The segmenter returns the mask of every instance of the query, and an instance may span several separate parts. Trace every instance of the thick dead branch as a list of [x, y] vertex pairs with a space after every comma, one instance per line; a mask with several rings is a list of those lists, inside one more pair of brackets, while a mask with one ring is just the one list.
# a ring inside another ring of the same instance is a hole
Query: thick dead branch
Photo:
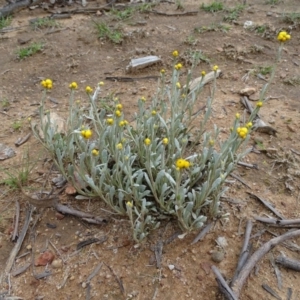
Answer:
[[300, 261], [298, 260], [293, 259], [286, 257], [282, 255], [280, 255], [275, 259], [276, 263], [277, 263], [287, 268], [300, 272]]
[[167, 13], [159, 11], [153, 10], [152, 10], [148, 12], [154, 13], [160, 15], [173, 17], [176, 16], [180, 16], [193, 15], [197, 15], [199, 11], [189, 11], [181, 13], [177, 12], [179, 13]]
[[272, 239], [257, 250], [249, 259], [246, 263], [244, 267], [241, 271], [237, 279], [233, 285], [232, 288], [233, 291], [237, 297], [238, 298], [240, 294], [244, 284], [247, 278], [252, 270], [262, 258], [262, 257], [278, 244], [295, 237], [300, 236], [300, 230], [296, 230], [294, 231], [288, 232], [282, 235]]
[[267, 218], [258, 216], [254, 216], [255, 220], [272, 225], [275, 225], [285, 227], [292, 225], [297, 225], [299, 228], [300, 226], [300, 219], [281, 219], [283, 220], [272, 218]]
[[238, 300], [238, 296], [237, 298], [221, 274], [219, 270], [216, 266], [213, 265], [211, 268], [214, 273], [215, 274], [217, 283], [218, 283], [219, 289], [226, 298], [226, 299], [231, 300]]
[[249, 220], [248, 219], [245, 232], [244, 241], [240, 255], [235, 273], [232, 280], [231, 285], [232, 286], [233, 286], [240, 272], [248, 259], [250, 252], [249, 242], [252, 229], [253, 225], [251, 221]]
[[41, 3], [44, 0], [22, 0], [24, 1], [19, 1], [11, 3], [5, 6], [1, 9], [0, 10], [0, 18], [6, 17], [24, 8]]

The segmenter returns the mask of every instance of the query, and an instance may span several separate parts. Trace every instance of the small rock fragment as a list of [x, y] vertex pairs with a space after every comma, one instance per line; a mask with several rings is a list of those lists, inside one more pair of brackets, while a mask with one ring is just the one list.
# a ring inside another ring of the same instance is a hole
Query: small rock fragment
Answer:
[[55, 256], [54, 255], [50, 250], [47, 250], [38, 257], [35, 263], [35, 266], [46, 266], [48, 264], [52, 263], [52, 260], [53, 262]]
[[241, 90], [240, 90], [239, 94], [243, 96], [249, 96], [255, 93], [256, 92], [256, 88], [252, 87], [247, 87], [243, 89]]
[[216, 251], [212, 253], [211, 257], [214, 262], [219, 263], [224, 259], [225, 255], [223, 251]]
[[63, 264], [62, 260], [60, 259], [55, 259], [54, 261], [53, 259], [51, 266], [56, 269], [62, 268]]

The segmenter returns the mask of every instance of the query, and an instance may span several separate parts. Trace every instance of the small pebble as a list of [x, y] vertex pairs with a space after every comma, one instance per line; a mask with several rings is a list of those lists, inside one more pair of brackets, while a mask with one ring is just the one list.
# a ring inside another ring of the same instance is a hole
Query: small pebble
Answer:
[[213, 252], [211, 257], [214, 262], [219, 263], [223, 260], [225, 256], [223, 251], [217, 251]]
[[83, 282], [82, 284], [82, 288], [86, 288], [87, 286], [86, 282]]

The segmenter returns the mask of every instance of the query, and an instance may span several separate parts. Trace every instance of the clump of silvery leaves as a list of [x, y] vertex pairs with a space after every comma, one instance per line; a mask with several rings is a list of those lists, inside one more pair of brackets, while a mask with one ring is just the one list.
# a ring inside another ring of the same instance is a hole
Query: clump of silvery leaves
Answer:
[[[238, 150], [250, 136], [241, 138], [236, 131], [240, 122], [239, 118], [235, 119], [227, 139], [220, 141], [217, 125], [208, 132], [207, 122], [211, 116], [211, 110], [216, 84], [217, 72], [215, 68], [212, 84], [212, 95], [207, 100], [200, 97], [204, 84], [203, 80], [199, 80], [198, 85], [189, 91], [189, 86], [192, 76], [192, 70], [188, 71], [187, 81], [184, 86], [180, 84], [179, 79], [181, 66], [174, 64], [170, 83], [166, 83], [166, 74], [162, 72], [155, 96], [151, 99], [140, 98], [134, 120], [126, 120], [122, 106], [122, 101], [116, 102], [112, 111], [108, 111], [101, 106], [101, 85], [92, 93], [88, 89], [89, 107], [87, 108], [74, 101], [75, 89], [71, 89], [69, 104], [69, 113], [65, 132], [59, 133], [55, 124], [51, 123], [51, 112], [47, 111], [43, 99], [40, 108], [41, 128], [34, 128], [35, 135], [52, 155], [53, 159], [61, 173], [76, 189], [78, 193], [90, 197], [94, 197], [106, 203], [111, 210], [123, 216], [127, 216], [131, 222], [134, 238], [138, 243], [145, 238], [151, 230], [159, 227], [161, 221], [167, 219], [175, 219], [183, 232], [190, 232], [203, 226], [208, 219], [220, 215], [220, 198], [226, 190], [223, 182], [232, 171], [237, 161], [247, 153], [247, 149]], [[206, 105], [204, 109], [196, 110], [201, 102]]]

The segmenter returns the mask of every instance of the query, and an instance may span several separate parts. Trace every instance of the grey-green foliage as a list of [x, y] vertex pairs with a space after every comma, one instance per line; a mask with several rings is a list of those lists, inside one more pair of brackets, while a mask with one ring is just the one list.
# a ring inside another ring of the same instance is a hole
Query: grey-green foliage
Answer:
[[[192, 76], [192, 71], [188, 72], [186, 87], [179, 86], [180, 71], [174, 68], [171, 83], [167, 85], [165, 75], [161, 75], [161, 80], [156, 95], [148, 102], [142, 96], [138, 101], [138, 107], [135, 117], [135, 121], [129, 124], [125, 119], [123, 112], [118, 117], [120, 110], [117, 103], [113, 115], [108, 117], [106, 111], [98, 106], [99, 101], [100, 85], [96, 90], [93, 96], [89, 96], [89, 104], [88, 111], [73, 101], [75, 91], [71, 93], [66, 133], [58, 133], [55, 126], [50, 124], [51, 112], [46, 112], [43, 100], [40, 109], [40, 117], [47, 116], [41, 124], [43, 139], [35, 127], [35, 134], [51, 154], [60, 171], [68, 181], [72, 183], [80, 194], [101, 199], [114, 211], [121, 215], [128, 216], [132, 224], [134, 240], [139, 241], [146, 237], [151, 230], [158, 227], [163, 218], [176, 218], [182, 230], [187, 232], [200, 228], [207, 220], [220, 214], [220, 198], [226, 189], [224, 185], [225, 180], [232, 171], [236, 163], [248, 150], [237, 152], [245, 140], [237, 136], [236, 129], [239, 125], [239, 119], [235, 119], [232, 130], [227, 139], [220, 141], [217, 125], [211, 132], [207, 131], [207, 122], [210, 117], [213, 97], [216, 86], [216, 78], [214, 78], [212, 97], [207, 99], [206, 110], [195, 113], [195, 105], [199, 100], [203, 86], [202, 79], [197, 88], [190, 92], [187, 88]], [[94, 135], [89, 139], [85, 139], [81, 133], [83, 129], [91, 129]], [[178, 168], [177, 159], [183, 159], [188, 162], [188, 168]]]

